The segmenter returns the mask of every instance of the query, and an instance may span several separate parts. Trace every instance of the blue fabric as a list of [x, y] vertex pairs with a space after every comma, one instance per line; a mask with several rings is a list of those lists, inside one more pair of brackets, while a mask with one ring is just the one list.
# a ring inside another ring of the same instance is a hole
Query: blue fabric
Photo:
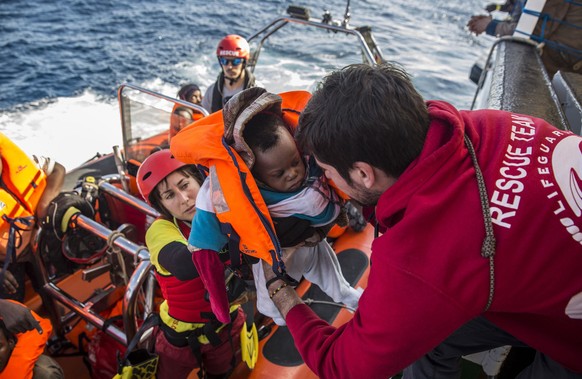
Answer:
[[487, 26], [486, 30], [486, 34], [493, 36], [496, 36], [496, 33], [495, 33], [497, 25], [499, 24], [499, 21], [497, 20], [492, 20]]
[[296, 195], [304, 189], [302, 187], [299, 191], [289, 192], [277, 192], [259, 187], [260, 192], [267, 206], [278, 203], [291, 197]]
[[224, 245], [228, 243], [228, 237], [221, 232], [219, 221], [215, 213], [206, 211], [198, 208], [193, 219], [191, 232], [188, 240], [188, 244], [202, 249], [207, 249], [216, 251], [220, 251]]

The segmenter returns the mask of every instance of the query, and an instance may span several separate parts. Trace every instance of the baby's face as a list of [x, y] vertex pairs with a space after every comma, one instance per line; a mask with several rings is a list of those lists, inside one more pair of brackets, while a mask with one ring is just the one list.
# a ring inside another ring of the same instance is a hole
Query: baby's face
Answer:
[[279, 143], [266, 151], [263, 152], [255, 151], [255, 164], [253, 168], [253, 173], [257, 179], [273, 189], [280, 192], [290, 192], [297, 191], [302, 186], [305, 176], [305, 165], [292, 136], [283, 126], [278, 129], [280, 137]]

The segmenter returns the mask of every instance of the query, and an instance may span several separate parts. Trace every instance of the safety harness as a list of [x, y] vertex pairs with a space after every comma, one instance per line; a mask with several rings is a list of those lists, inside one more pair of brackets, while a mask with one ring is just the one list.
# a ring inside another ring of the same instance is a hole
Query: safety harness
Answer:
[[[211, 113], [215, 112], [223, 108], [223, 107], [230, 98], [223, 99], [223, 95], [224, 83], [225, 77], [223, 72], [221, 72], [216, 80], [212, 95]], [[245, 75], [245, 82], [242, 90], [246, 89], [251, 88], [255, 86], [255, 78], [252, 72], [246, 68], [244, 69]]]

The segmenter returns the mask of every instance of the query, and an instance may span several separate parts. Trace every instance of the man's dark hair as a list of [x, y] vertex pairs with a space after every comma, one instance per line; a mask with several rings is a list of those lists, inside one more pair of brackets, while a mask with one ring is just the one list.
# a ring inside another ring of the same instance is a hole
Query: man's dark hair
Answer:
[[397, 178], [421, 152], [428, 129], [429, 119], [426, 105], [422, 97], [415, 89], [408, 74], [401, 68], [392, 63], [375, 66], [355, 64], [334, 72], [327, 76], [308, 103], [299, 120], [299, 128], [295, 136], [303, 153], [313, 153], [318, 160], [335, 168], [347, 183], [351, 183], [349, 172], [355, 162], [359, 161], [367, 163], [384, 171], [387, 175]]
[[[159, 190], [159, 182], [155, 190], [150, 193], [149, 199], [152, 206], [155, 209], [165, 218], [170, 220], [174, 219], [173, 218], [172, 214], [163, 206]], [[173, 172], [179, 172], [183, 175], [187, 177], [192, 177], [201, 185], [204, 180], [202, 175], [195, 165], [188, 165], [180, 167]], [[160, 181], [160, 183], [167, 182], [167, 177]]]
[[243, 137], [246, 143], [253, 151], [257, 149], [262, 152], [267, 151], [278, 143], [280, 139], [280, 136], [277, 131], [280, 126], [286, 127], [280, 116], [273, 113], [264, 112], [256, 115], [246, 124], [243, 130]]

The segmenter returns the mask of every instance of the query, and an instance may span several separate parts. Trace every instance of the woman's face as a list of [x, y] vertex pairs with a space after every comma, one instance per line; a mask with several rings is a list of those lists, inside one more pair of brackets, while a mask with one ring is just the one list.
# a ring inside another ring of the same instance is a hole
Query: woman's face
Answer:
[[179, 171], [175, 171], [167, 176], [165, 180], [159, 183], [157, 187], [160, 197], [161, 204], [177, 219], [185, 221], [191, 221], [195, 212], [195, 202], [200, 186], [194, 178]]
[[202, 94], [200, 90], [197, 90], [193, 92], [190, 99], [187, 100], [194, 104], [200, 105], [202, 100]]

